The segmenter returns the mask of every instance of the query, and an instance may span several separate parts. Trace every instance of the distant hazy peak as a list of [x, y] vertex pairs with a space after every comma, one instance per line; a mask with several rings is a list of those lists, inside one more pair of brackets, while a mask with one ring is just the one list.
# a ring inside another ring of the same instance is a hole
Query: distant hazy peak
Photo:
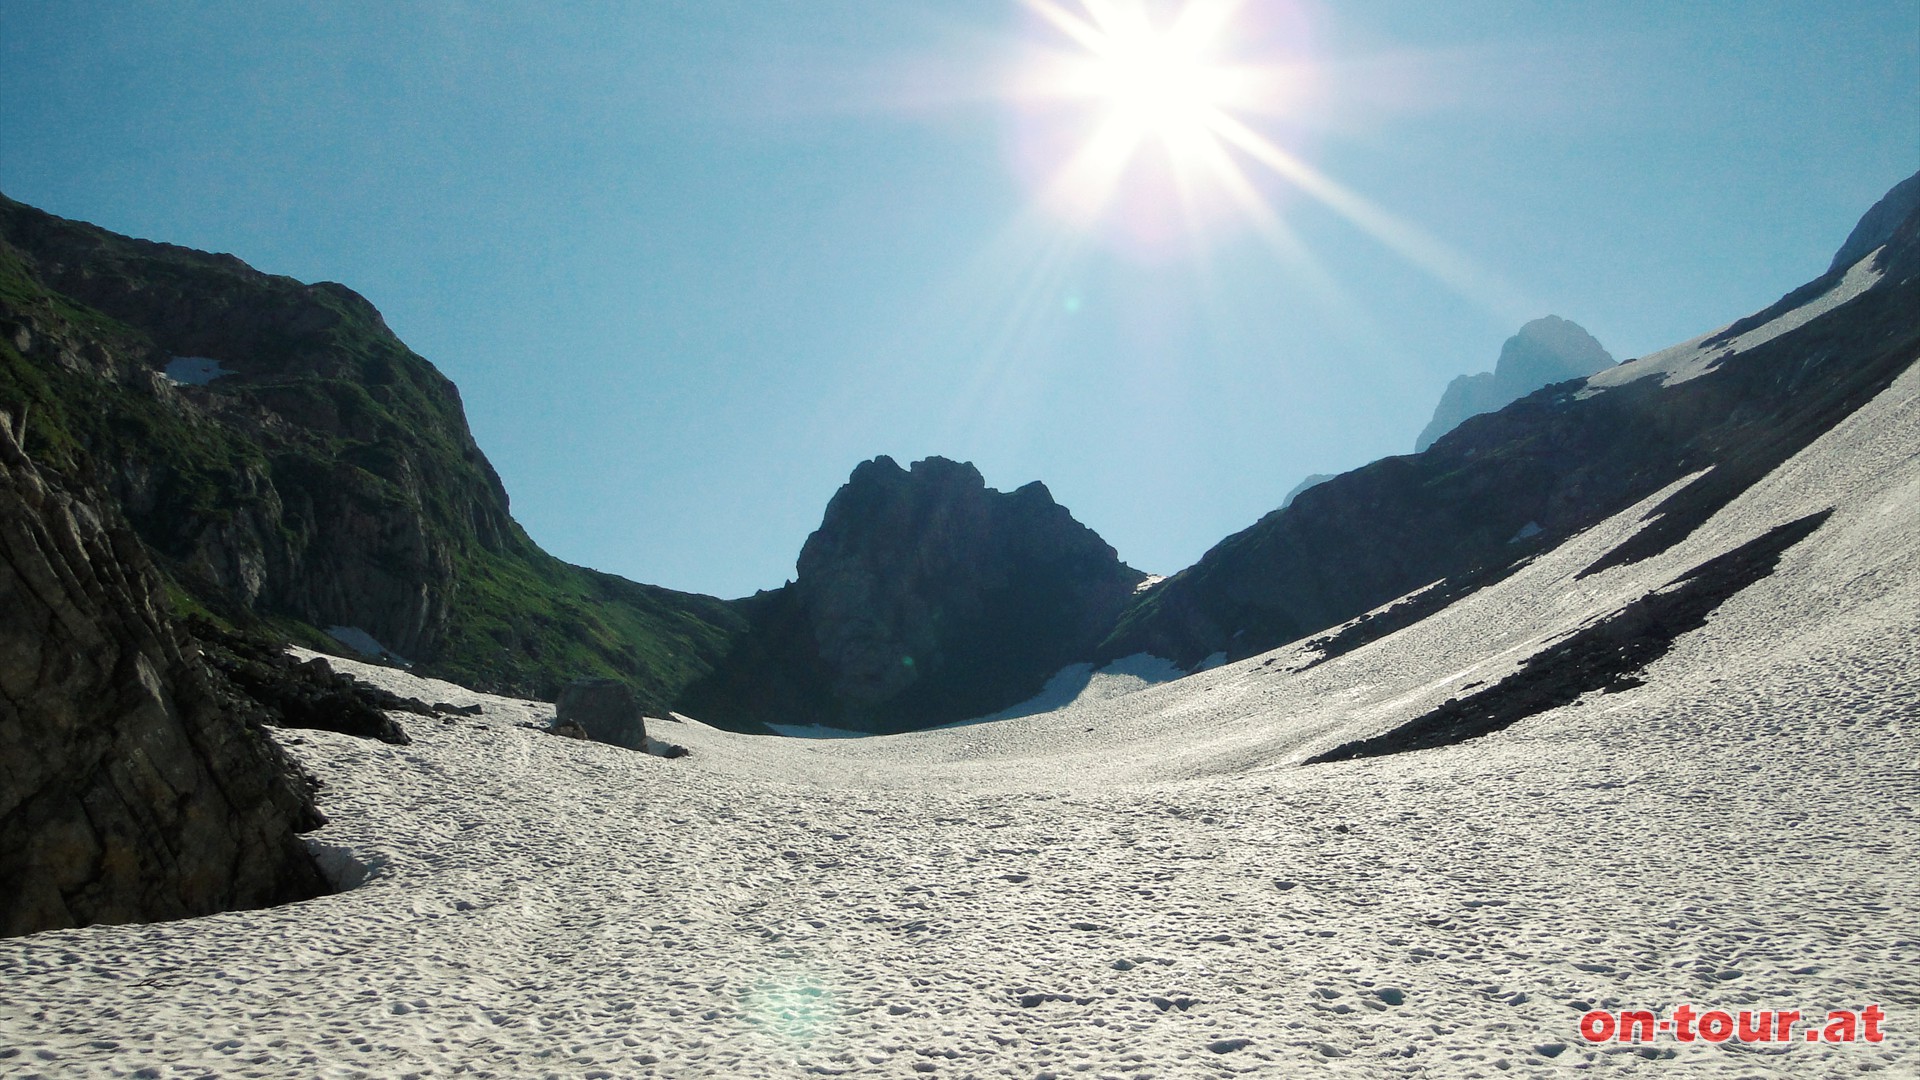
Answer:
[[1551, 314], [1529, 322], [1505, 342], [1494, 373], [1498, 383], [1510, 386], [1527, 385], [1526, 393], [1552, 382], [1584, 377], [1613, 364], [1613, 357], [1591, 334], [1574, 322]]
[[1297, 496], [1309, 489], [1332, 478], [1337, 474], [1326, 474], [1314, 473], [1304, 478], [1284, 496], [1279, 509], [1284, 509], [1291, 505]]
[[1446, 388], [1432, 418], [1415, 443], [1419, 453], [1469, 417], [1496, 410], [1544, 386], [1593, 374], [1614, 365], [1613, 357], [1588, 331], [1568, 319], [1550, 315], [1528, 322], [1504, 343], [1494, 371], [1457, 377]]
[[1907, 217], [1920, 207], [1920, 171], [1893, 186], [1888, 193], [1864, 214], [1836, 254], [1828, 272], [1833, 273], [1851, 266], [1861, 258], [1887, 242]]

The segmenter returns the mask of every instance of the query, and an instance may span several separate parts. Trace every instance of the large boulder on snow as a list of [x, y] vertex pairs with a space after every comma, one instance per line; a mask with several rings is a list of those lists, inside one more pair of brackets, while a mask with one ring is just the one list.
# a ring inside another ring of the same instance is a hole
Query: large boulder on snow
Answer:
[[571, 681], [562, 691], [556, 706], [555, 732], [575, 726], [589, 739], [643, 752], [647, 745], [644, 717], [631, 687], [619, 680], [607, 678], [579, 678]]

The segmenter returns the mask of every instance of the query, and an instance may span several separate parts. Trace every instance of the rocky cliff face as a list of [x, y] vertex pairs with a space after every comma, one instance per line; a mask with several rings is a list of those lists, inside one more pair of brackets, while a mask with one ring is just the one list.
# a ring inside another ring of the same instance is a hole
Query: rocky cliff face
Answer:
[[1447, 387], [1430, 421], [1417, 438], [1415, 452], [1422, 452], [1469, 417], [1497, 410], [1545, 386], [1591, 375], [1613, 365], [1613, 358], [1587, 331], [1570, 321], [1551, 315], [1529, 322], [1504, 343], [1494, 371], [1456, 377]]
[[296, 833], [320, 823], [304, 778], [229, 696], [166, 617], [157, 578], [138, 541], [97, 494], [71, 493], [42, 474], [20, 448], [17, 415], [0, 410], [0, 882], [0, 936], [94, 923], [176, 918], [303, 899], [326, 891], [319, 872]]
[[1421, 603], [1444, 603], [1503, 575], [1535, 551], [1620, 510], [1694, 471], [1709, 470], [1660, 506], [1640, 534], [1608, 557], [1617, 562], [1646, 557], [1681, 539], [1701, 521], [1884, 388], [1920, 355], [1920, 215], [1909, 213], [1896, 228], [1874, 229], [1873, 286], [1845, 303], [1822, 308], [1853, 264], [1836, 268], [1767, 309], [1683, 349], [1694, 350], [1698, 369], [1671, 380], [1656, 366], [1610, 368], [1593, 386], [1559, 383], [1492, 413], [1473, 417], [1418, 455], [1387, 458], [1302, 491], [1292, 503], [1214, 547], [1196, 564], [1141, 594], [1100, 649], [1098, 658], [1148, 651], [1190, 667], [1216, 651], [1240, 659], [1341, 623], [1424, 585], [1446, 581]]
[[932, 457], [905, 470], [883, 456], [862, 464], [830, 502], [821, 526], [802, 547], [795, 583], [749, 601], [754, 629], [733, 656], [689, 698], [688, 710], [716, 722], [779, 721], [878, 730], [920, 727], [990, 712], [1034, 693], [1059, 668], [1083, 656], [1101, 638], [1144, 576], [1121, 563], [1113, 549], [1056, 502], [1039, 482], [1006, 494], [989, 489], [974, 466]]
[[[438, 510], [458, 512], [463, 529], [483, 546], [499, 547], [510, 530], [504, 493], [466, 431], [458, 395], [446, 379], [394, 340], [370, 304], [344, 287], [267, 276], [230, 257], [129, 240], [13, 204], [0, 205], [0, 232], [21, 270], [50, 293], [108, 317], [126, 330], [119, 341], [101, 341], [54, 306], [19, 305], [9, 311], [11, 336], [24, 359], [45, 371], [53, 367], [148, 398], [200, 443], [191, 462], [148, 439], [113, 447], [101, 475], [155, 551], [191, 586], [252, 610], [283, 612], [317, 626], [361, 626], [403, 655], [427, 654], [447, 630], [457, 551]], [[206, 358], [226, 373], [199, 386], [173, 381], [164, 373], [176, 357]]]
[[628, 678], [661, 704], [707, 668], [742, 622], [722, 601], [643, 586], [561, 563], [538, 549], [512, 520], [505, 491], [468, 431], [458, 393], [443, 375], [393, 336], [371, 304], [343, 286], [266, 275], [231, 257], [131, 239], [0, 198], [0, 401], [29, 411], [28, 431], [44, 464], [95, 483], [119, 505], [168, 577], [198, 602], [226, 616], [276, 618], [284, 629], [352, 627], [435, 672], [489, 688], [550, 696], [571, 675], [598, 673]]

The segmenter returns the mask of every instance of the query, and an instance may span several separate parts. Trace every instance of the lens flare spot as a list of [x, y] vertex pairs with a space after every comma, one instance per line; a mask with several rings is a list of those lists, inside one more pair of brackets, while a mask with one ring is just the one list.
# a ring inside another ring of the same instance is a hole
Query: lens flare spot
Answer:
[[812, 980], [762, 982], [746, 995], [743, 1004], [747, 1019], [759, 1027], [797, 1042], [810, 1042], [831, 1024], [837, 1012], [836, 994]]

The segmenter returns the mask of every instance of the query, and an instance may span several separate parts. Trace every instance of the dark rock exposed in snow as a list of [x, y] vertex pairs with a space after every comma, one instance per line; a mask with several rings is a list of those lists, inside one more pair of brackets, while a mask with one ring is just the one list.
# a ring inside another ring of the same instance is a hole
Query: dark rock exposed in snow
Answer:
[[1467, 697], [1453, 699], [1383, 735], [1347, 743], [1311, 758], [1309, 765], [1450, 745], [1503, 730], [1523, 718], [1573, 703], [1589, 691], [1616, 692], [1644, 684], [1639, 675], [1647, 665], [1667, 653], [1678, 637], [1702, 626], [1715, 609], [1747, 586], [1771, 574], [1787, 550], [1816, 531], [1832, 513], [1825, 511], [1779, 526], [1741, 546], [1696, 567], [1660, 588], [1529, 658], [1517, 672]]
[[270, 723], [283, 727], [327, 730], [399, 745], [412, 742], [403, 727], [387, 714], [392, 710], [430, 717], [443, 712], [468, 712], [449, 706], [444, 709], [357, 682], [350, 676], [334, 672], [322, 658], [298, 661], [273, 642], [220, 629], [204, 619], [190, 619], [188, 628], [201, 642], [209, 662], [263, 709]]
[[309, 782], [257, 726], [246, 703], [231, 696], [165, 616], [157, 577], [138, 541], [95, 492], [64, 490], [22, 454], [11, 415], [0, 417], [0, 600], [0, 882], [0, 935], [95, 923], [169, 919], [308, 898], [327, 890], [298, 833], [321, 823]]

